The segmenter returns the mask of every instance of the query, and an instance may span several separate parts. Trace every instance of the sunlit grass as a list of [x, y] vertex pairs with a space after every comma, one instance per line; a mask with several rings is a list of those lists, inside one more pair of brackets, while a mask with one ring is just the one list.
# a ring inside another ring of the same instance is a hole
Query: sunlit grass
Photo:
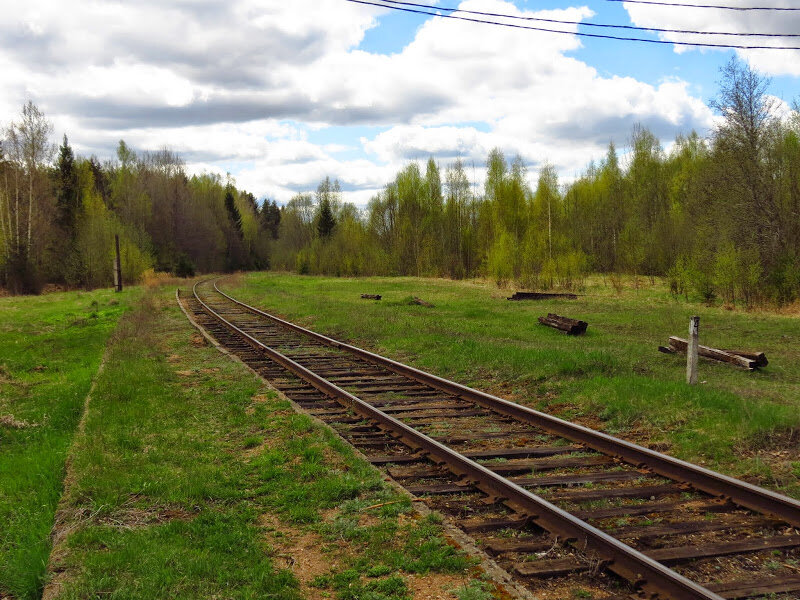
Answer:
[[[330, 597], [354, 598], [354, 590], [368, 591], [375, 600], [404, 600], [409, 597], [403, 574], [436, 571], [467, 574], [473, 563], [442, 539], [440, 526], [426, 521], [401, 523], [397, 517], [411, 511], [409, 499], [386, 486], [380, 474], [335, 435], [299, 413], [245, 369], [209, 346], [197, 347], [189, 343], [194, 331], [174, 302], [172, 290], [153, 290], [122, 322], [108, 354], [107, 367], [98, 382], [84, 432], [77, 440], [73, 462], [75, 477], [66, 492], [66, 513], [77, 527], [55, 551], [61, 586], [58, 598], [75, 599], [108, 595], [121, 598], [277, 598], [288, 600], [304, 597], [298, 578], [274, 545], [287, 536], [312, 534], [318, 537], [320, 552], [339, 565], [314, 583]], [[385, 569], [378, 579], [367, 573], [378, 565]], [[372, 519], [368, 524], [359, 522], [367, 510]]]
[[0, 425], [0, 596], [4, 592], [19, 598], [39, 598], [50, 548], [50, 533], [57, 504], [61, 494], [66, 454], [80, 418], [85, 398], [99, 366], [106, 342], [120, 315], [139, 292], [135, 289], [121, 294], [103, 291], [50, 294], [45, 296], [0, 299], [0, 417], [12, 418], [19, 426]]

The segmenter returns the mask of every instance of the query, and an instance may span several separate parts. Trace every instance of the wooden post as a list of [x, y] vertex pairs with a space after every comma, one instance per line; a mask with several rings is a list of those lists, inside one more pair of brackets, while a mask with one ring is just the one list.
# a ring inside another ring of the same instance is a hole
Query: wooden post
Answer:
[[119, 236], [115, 233], [115, 250], [114, 273], [114, 284], [116, 292], [122, 292], [122, 284], [121, 263], [119, 241]]
[[687, 351], [687, 383], [691, 385], [696, 385], [698, 378], [697, 372], [698, 360], [698, 349], [699, 345], [698, 341], [699, 321], [699, 316], [695, 316], [690, 319], [688, 346]]

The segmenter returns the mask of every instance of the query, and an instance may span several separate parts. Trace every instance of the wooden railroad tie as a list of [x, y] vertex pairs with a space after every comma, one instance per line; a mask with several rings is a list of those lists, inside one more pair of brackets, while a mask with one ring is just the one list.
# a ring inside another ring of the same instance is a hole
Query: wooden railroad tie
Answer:
[[563, 331], [568, 335], [582, 335], [586, 330], [588, 326], [588, 322], [573, 319], [557, 315], [549, 312], [546, 317], [539, 317], [538, 320], [541, 324]]
[[411, 301], [409, 303], [411, 304], [418, 305], [430, 308], [434, 308], [434, 305], [421, 299], [417, 297], [412, 297]]
[[[750, 370], [767, 366], [769, 363], [764, 353], [738, 350], [725, 350], [699, 345], [698, 350], [699, 355], [706, 358], [735, 365]], [[659, 351], [667, 354], [686, 353], [688, 346], [688, 341], [682, 338], [671, 336], [669, 339], [669, 347], [659, 346]]]
[[361, 294], [361, 298], [364, 299], [377, 300], [381, 300], [382, 296], [381, 295], [373, 294]]
[[511, 296], [506, 299], [511, 301], [530, 300], [559, 299], [576, 299], [579, 297], [575, 294], [569, 293], [555, 293], [533, 292], [516, 292]]

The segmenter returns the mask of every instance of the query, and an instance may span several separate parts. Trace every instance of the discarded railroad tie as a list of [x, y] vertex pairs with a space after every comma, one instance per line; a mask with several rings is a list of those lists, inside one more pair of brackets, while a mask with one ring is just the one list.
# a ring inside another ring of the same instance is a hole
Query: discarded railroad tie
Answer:
[[[701, 345], [698, 345], [698, 355], [706, 358], [739, 366], [746, 369], [751, 370], [768, 365], [768, 360], [763, 352], [755, 352], [717, 349]], [[688, 346], [688, 341], [682, 338], [671, 336], [669, 339], [669, 347], [660, 346], [659, 351], [670, 354], [679, 353], [686, 353]]]
[[577, 299], [578, 295], [570, 293], [555, 293], [533, 292], [515, 292], [512, 296], [507, 298], [507, 300], [517, 301], [524, 300], [532, 300], [555, 299], [561, 298], [562, 299]]
[[382, 296], [381, 295], [373, 294], [361, 294], [361, 298], [364, 299], [377, 300], [381, 300]]
[[766, 367], [769, 363], [766, 357], [764, 352], [755, 352], [736, 350], [727, 349], [723, 349], [722, 351], [748, 359], [755, 361], [757, 367]]
[[425, 307], [432, 308], [434, 307], [434, 305], [421, 299], [417, 297], [412, 297], [410, 304], [420, 305]]
[[579, 335], [584, 334], [588, 326], [588, 322], [573, 319], [557, 315], [549, 312], [546, 317], [539, 317], [538, 320], [541, 324], [549, 326], [560, 330], [566, 332], [567, 335]]

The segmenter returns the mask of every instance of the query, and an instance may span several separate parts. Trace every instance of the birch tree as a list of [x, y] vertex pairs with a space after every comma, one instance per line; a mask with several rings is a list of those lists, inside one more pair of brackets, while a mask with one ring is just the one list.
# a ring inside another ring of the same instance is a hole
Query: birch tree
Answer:
[[52, 159], [55, 148], [49, 141], [53, 131], [52, 125], [46, 118], [44, 114], [31, 100], [23, 106], [21, 118], [18, 122], [12, 122], [4, 132], [13, 179], [13, 200], [9, 195], [11, 185], [5, 184], [7, 213], [14, 213], [10, 229], [9, 252], [6, 258], [7, 281], [12, 292], [17, 293], [35, 291], [35, 269], [32, 259], [32, 245], [34, 230], [34, 212], [39, 199], [39, 181], [42, 177], [44, 169]]

